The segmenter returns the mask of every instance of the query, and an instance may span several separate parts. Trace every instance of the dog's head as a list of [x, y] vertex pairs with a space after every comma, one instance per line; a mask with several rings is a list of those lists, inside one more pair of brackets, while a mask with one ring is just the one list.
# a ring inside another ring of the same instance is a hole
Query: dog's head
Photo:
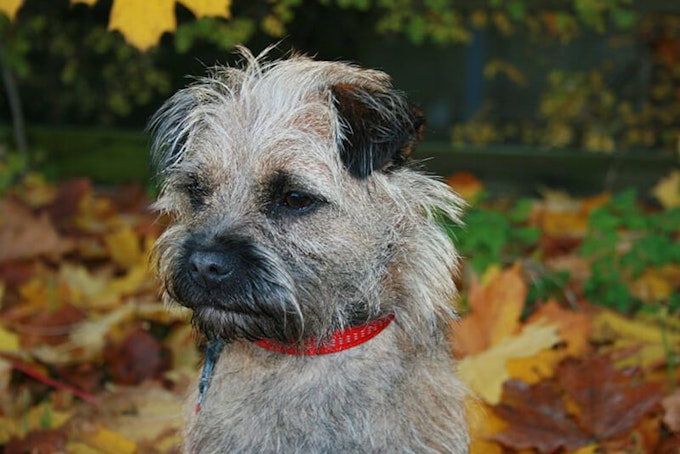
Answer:
[[[413, 304], [424, 304], [426, 312], [435, 312], [425, 287], [434, 279], [442, 279], [447, 293], [453, 293], [450, 274], [455, 262], [455, 252], [436, 225], [432, 210], [456, 218], [458, 201], [443, 185], [407, 167], [408, 158], [423, 132], [423, 115], [392, 88], [386, 74], [341, 63], [319, 62], [301, 56], [267, 63], [243, 50], [245, 64], [240, 68], [220, 68], [174, 95], [152, 119], [153, 142], [152, 157], [163, 187], [156, 207], [170, 215], [174, 222], [158, 241], [156, 251], [159, 272], [168, 298], [193, 309], [195, 324], [209, 336], [231, 340], [238, 337], [274, 339], [293, 343], [312, 337], [320, 339], [339, 327], [363, 322]], [[425, 301], [404, 303], [415, 297]]]

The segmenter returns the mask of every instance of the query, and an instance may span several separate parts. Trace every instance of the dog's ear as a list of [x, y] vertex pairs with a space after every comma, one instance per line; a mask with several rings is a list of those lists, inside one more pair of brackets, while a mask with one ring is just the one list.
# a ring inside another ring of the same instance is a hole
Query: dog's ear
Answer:
[[421, 111], [408, 103], [401, 94], [394, 90], [373, 90], [349, 84], [341, 83], [331, 87], [332, 100], [340, 120], [341, 128], [338, 145], [341, 159], [352, 176], [363, 179], [367, 177], [374, 171], [386, 171], [395, 166], [402, 165], [412, 153], [414, 147], [423, 136], [425, 119]]
[[151, 166], [153, 174], [162, 178], [166, 171], [181, 160], [185, 152], [190, 131], [197, 126], [190, 119], [190, 114], [197, 106], [196, 98], [191, 89], [187, 88], [179, 91], [166, 101], [150, 120], [147, 129], [151, 134], [152, 138], [151, 147]]

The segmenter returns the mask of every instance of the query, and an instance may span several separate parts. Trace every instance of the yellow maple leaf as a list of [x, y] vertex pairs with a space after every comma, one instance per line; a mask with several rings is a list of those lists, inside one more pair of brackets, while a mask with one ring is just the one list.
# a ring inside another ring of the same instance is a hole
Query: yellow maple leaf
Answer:
[[503, 448], [496, 442], [491, 439], [491, 437], [505, 430], [507, 426], [507, 422], [500, 418], [491, 410], [489, 406], [476, 399], [469, 399], [466, 403], [466, 414], [469, 425], [470, 439], [469, 454], [503, 454]]
[[105, 235], [104, 240], [114, 262], [124, 268], [129, 268], [142, 261], [144, 257], [139, 240], [138, 235], [128, 226], [124, 226], [111, 233]]
[[190, 10], [197, 18], [209, 16], [215, 16], [229, 18], [230, 16], [230, 12], [231, 0], [178, 0], [178, 3], [180, 3]]
[[652, 190], [653, 194], [666, 209], [675, 208], [680, 207], [680, 171], [674, 170], [665, 178], [664, 178], [657, 183]]
[[667, 279], [666, 274], [660, 269], [651, 268], [644, 271], [641, 276], [631, 283], [630, 288], [631, 294], [643, 301], [647, 303], [652, 303], [668, 299], [674, 290], [674, 285], [673, 280]]
[[108, 26], [109, 30], [119, 30], [128, 43], [143, 51], [157, 44], [163, 33], [174, 31], [177, 27], [174, 9], [176, 0], [114, 0], [112, 7]]
[[657, 366], [664, 363], [668, 360], [669, 351], [677, 351], [680, 347], [680, 335], [673, 332], [668, 332], [668, 328], [664, 328], [657, 323], [649, 320], [628, 319], [614, 312], [606, 310], [601, 310], [592, 318], [593, 328], [592, 339], [596, 342], [605, 342], [611, 345], [606, 351], [626, 351], [630, 352], [615, 363], [617, 367], [637, 366], [642, 367]]
[[76, 4], [80, 3], [85, 4], [89, 6], [93, 6], [98, 0], [71, 0], [71, 4]]
[[571, 311], [561, 308], [557, 302], [552, 300], [541, 306], [527, 321], [527, 324], [536, 323], [549, 323], [557, 326], [559, 336], [565, 344], [565, 348], [543, 350], [532, 356], [526, 357], [509, 359], [506, 365], [506, 369], [511, 377], [533, 385], [544, 379], [551, 378], [554, 374], [559, 363], [565, 358], [571, 356], [578, 356], [586, 352], [589, 347], [589, 336], [591, 332], [591, 326], [589, 316], [585, 313]]
[[0, 351], [5, 352], [15, 352], [19, 351], [20, 347], [19, 337], [16, 334], [6, 330], [0, 325]]
[[137, 444], [129, 440], [117, 433], [107, 429], [100, 427], [97, 431], [91, 434], [86, 434], [84, 438], [86, 443], [100, 452], [104, 454], [132, 454], [137, 452]]
[[8, 16], [10, 20], [14, 19], [18, 10], [23, 4], [23, 0], [0, 0], [0, 12]]
[[513, 358], [531, 357], [541, 351], [552, 347], [560, 341], [557, 325], [550, 325], [532, 324], [524, 327], [521, 333], [508, 337], [493, 347], [478, 354], [465, 357], [459, 362], [458, 367], [460, 378], [474, 391], [488, 403], [494, 405], [500, 402], [503, 383], [511, 377], [506, 368], [506, 363]]

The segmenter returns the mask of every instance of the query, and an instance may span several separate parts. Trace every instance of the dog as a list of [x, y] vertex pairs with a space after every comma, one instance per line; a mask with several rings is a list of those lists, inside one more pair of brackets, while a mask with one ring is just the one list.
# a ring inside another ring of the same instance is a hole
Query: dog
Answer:
[[466, 388], [456, 377], [447, 334], [456, 315], [453, 306], [458, 255], [441, 223], [459, 221], [462, 202], [444, 183], [420, 170], [410, 157], [424, 130], [423, 113], [407, 102], [385, 73], [344, 63], [319, 61], [297, 54], [274, 60], [267, 50], [257, 57], [242, 47], [238, 66], [215, 68], [169, 98], [151, 120], [152, 158], [162, 188], [155, 206], [172, 221], [157, 242], [153, 255], [166, 299], [192, 309], [192, 322], [208, 341], [209, 350], [197, 397], [201, 405], [188, 417], [184, 450], [193, 453], [243, 452], [275, 453], [464, 453], [469, 450], [465, 411]]

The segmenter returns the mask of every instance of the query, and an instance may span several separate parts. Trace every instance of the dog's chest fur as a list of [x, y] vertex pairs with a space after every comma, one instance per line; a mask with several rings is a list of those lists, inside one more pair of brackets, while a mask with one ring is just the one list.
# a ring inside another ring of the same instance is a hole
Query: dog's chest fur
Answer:
[[[265, 351], [254, 345], [234, 343], [222, 356], [207, 393], [200, 413], [189, 430], [192, 445], [195, 453], [240, 452], [323, 453], [456, 452], [455, 446], [451, 446], [451, 435], [460, 431], [463, 421], [458, 409], [447, 404], [462, 397], [441, 395], [444, 391], [459, 389], [452, 374], [439, 372], [454, 366], [446, 349], [435, 355], [430, 354], [407, 361], [390, 353], [390, 344], [396, 342], [395, 333], [388, 330], [368, 343], [353, 349], [329, 355], [313, 356], [284, 355]], [[440, 433], [442, 439], [422, 438]], [[417, 414], [419, 418], [408, 418]]]

